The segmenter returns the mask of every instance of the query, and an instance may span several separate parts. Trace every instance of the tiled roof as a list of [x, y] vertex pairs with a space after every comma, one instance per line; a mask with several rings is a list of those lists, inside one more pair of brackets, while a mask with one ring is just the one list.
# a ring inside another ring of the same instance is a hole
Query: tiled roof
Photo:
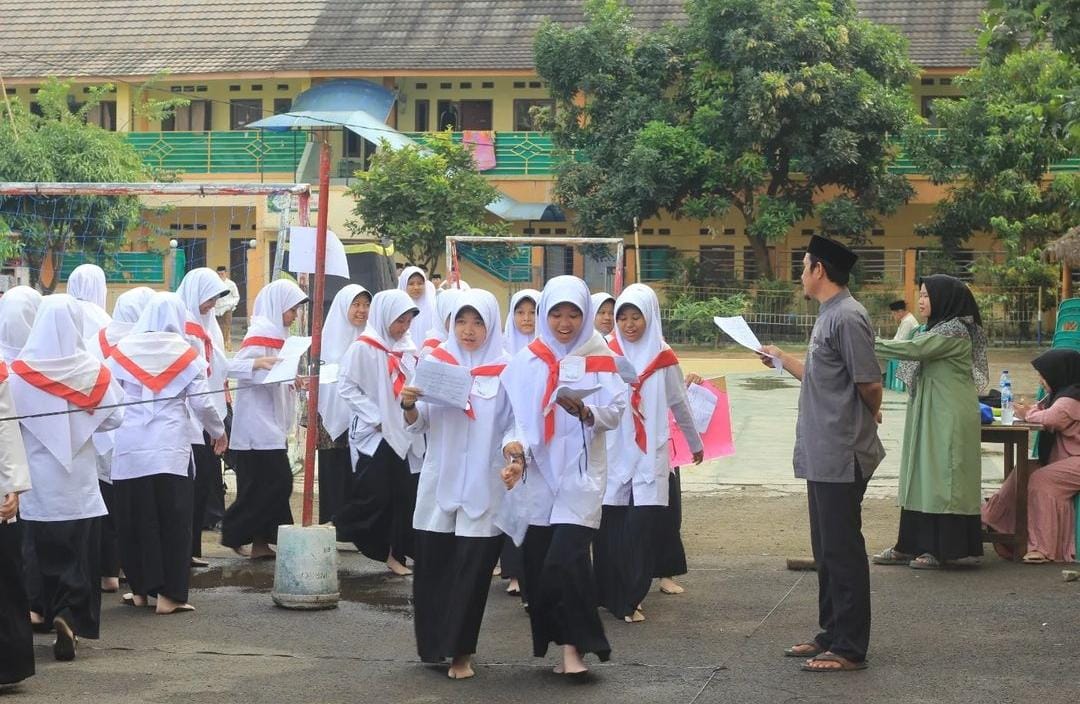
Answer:
[[[532, 35], [545, 18], [569, 24], [582, 22], [582, 0], [139, 0], [0, 0], [0, 73], [6, 77], [75, 76], [147, 76], [167, 71], [171, 75], [336, 70], [463, 70], [532, 69]], [[968, 66], [983, 0], [858, 0], [866, 16], [897, 27], [910, 37], [913, 59], [922, 66]], [[640, 26], [650, 28], [683, 20], [682, 0], [627, 0]]]

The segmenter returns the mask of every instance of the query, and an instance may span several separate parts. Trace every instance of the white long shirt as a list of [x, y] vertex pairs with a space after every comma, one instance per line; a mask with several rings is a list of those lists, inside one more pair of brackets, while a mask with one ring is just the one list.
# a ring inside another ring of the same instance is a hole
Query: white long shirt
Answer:
[[276, 357], [281, 350], [255, 345], [243, 347], [230, 362], [229, 377], [237, 380], [242, 388], [235, 391], [234, 410], [230, 448], [236, 450], [279, 450], [287, 448], [287, 438], [292, 429], [295, 416], [296, 393], [291, 383], [271, 384], [258, 384], [268, 372], [264, 370], [253, 370], [253, 363], [256, 358], [267, 356]]
[[[31, 489], [31, 480], [20, 424], [16, 421], [0, 421], [0, 500], [8, 494], [25, 492]], [[0, 417], [11, 417], [16, 415], [9, 387], [6, 382], [0, 382]]]

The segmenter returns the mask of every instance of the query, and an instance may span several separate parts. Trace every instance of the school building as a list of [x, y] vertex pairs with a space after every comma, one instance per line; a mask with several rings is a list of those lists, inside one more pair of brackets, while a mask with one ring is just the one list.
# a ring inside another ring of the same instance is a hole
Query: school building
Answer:
[[[0, 72], [8, 95], [34, 107], [36, 90], [47, 75], [73, 80], [72, 103], [93, 86], [112, 83], [115, 91], [87, 117], [105, 129], [121, 131], [150, 166], [177, 172], [185, 182], [317, 183], [318, 150], [310, 131], [255, 129], [287, 114], [359, 111], [372, 118], [348, 126], [330, 125], [333, 166], [329, 214], [330, 228], [344, 237], [353, 202], [344, 194], [355, 172], [366, 168], [379, 138], [400, 135], [420, 141], [447, 126], [483, 144], [484, 172], [503, 195], [490, 214], [508, 221], [515, 235], [573, 236], [573, 213], [563, 213], [553, 201], [553, 156], [550, 136], [533, 129], [529, 108], [548, 102], [548, 89], [534, 71], [532, 47], [534, 31], [546, 19], [569, 24], [582, 22], [581, 0], [517, 0], [461, 2], [450, 0], [266, 0], [260, 3], [177, 0], [54, 0], [45, 4], [0, 0]], [[115, 275], [115, 286], [166, 282], [168, 265], [158, 253], [176, 239], [184, 267], [228, 265], [249, 300], [271, 271], [279, 229], [280, 201], [265, 197], [206, 196], [177, 203], [166, 212], [146, 216], [156, 224], [152, 238], [134, 238], [120, 260], [131, 265]], [[858, 0], [864, 17], [896, 28], [909, 39], [911, 58], [923, 69], [911, 89], [920, 111], [933, 122], [933, 100], [959, 95], [954, 79], [971, 66], [984, 0]], [[715, 281], [753, 282], [759, 275], [738, 215], [720, 221], [707, 222], [659, 217], [641, 223], [637, 248], [627, 232], [626, 280], [663, 281], [674, 254], [696, 258]], [[583, 274], [596, 289], [610, 284], [613, 264], [566, 246], [461, 251], [464, 276], [470, 283], [503, 292], [561, 273]], [[861, 252], [868, 275], [901, 286], [931, 242], [914, 234], [916, 224], [927, 219], [943, 192], [903, 159], [894, 167], [907, 175], [917, 192], [910, 203], [875, 229]], [[804, 246], [817, 223], [806, 220], [769, 250], [778, 279], [796, 278]], [[642, 27], [651, 29], [683, 19], [682, 0], [630, 0], [628, 4]], [[140, 116], [136, 104], [147, 95], [185, 97], [191, 102], [161, 123]], [[973, 258], [995, 246], [988, 236], [977, 236], [961, 256]], [[60, 276], [82, 261], [69, 255]], [[1055, 168], [1080, 169], [1076, 160]]]

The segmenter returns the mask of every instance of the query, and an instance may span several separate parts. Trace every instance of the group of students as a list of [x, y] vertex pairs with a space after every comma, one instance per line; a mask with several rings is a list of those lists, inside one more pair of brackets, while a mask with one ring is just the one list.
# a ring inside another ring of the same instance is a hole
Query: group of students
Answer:
[[[552, 643], [562, 647], [555, 671], [578, 680], [589, 676], [583, 657], [590, 652], [607, 661], [611, 651], [597, 607], [628, 621], [642, 621], [641, 604], [654, 577], [665, 577], [665, 592], [682, 591], [671, 577], [686, 571], [678, 532], [678, 478], [669, 469], [669, 409], [700, 462], [702, 446], [688, 407], [684, 380], [674, 353], [664, 342], [655, 292], [640, 283], [627, 287], [617, 299], [605, 294], [592, 295], [583, 280], [570, 276], [554, 277], [541, 290], [522, 290], [514, 295], [504, 319], [492, 293], [465, 286], [438, 293], [420, 268], [403, 269], [397, 289], [371, 293], [353, 284], [336, 294], [324, 330], [323, 363], [340, 365], [336, 387], [323, 385], [320, 392], [320, 519], [334, 522], [339, 541], [353, 542], [362, 554], [413, 578], [417, 650], [424, 663], [448, 662], [450, 678], [469, 678], [486, 601], [496, 564], [528, 607], [535, 656], [543, 657]], [[417, 364], [425, 361], [467, 367], [472, 381], [466, 409], [429, 402], [412, 381]], [[335, 503], [327, 487], [337, 487], [344, 500]], [[624, 357], [636, 371], [632, 376], [616, 358]]]
[[195, 611], [188, 599], [190, 567], [198, 562], [204, 513], [209, 495], [222, 491], [220, 457], [231, 444], [226, 430], [228, 377], [239, 380], [230, 440], [236, 459], [238, 497], [223, 519], [223, 541], [237, 549], [252, 543], [253, 555], [267, 554], [279, 523], [292, 522], [288, 512], [267, 513], [284, 496], [286, 511], [292, 482], [284, 444], [293, 413], [288, 385], [257, 386], [258, 375], [273, 366], [296, 309], [307, 297], [292, 281], [275, 281], [260, 292], [244, 348], [231, 360], [226, 357], [222, 334], [213, 312], [216, 301], [230, 290], [217, 273], [204, 267], [187, 273], [175, 294], [137, 287], [118, 296], [111, 317], [106, 313], [106, 277], [98, 266], [85, 264], [72, 271], [65, 294], [41, 295], [29, 287], [15, 287], [0, 298], [0, 445], [0, 614], [4, 627], [0, 629], [0, 683], [17, 682], [34, 673], [32, 631], [55, 632], [53, 650], [56, 660], [74, 660], [79, 639], [99, 637], [101, 593], [117, 591], [121, 569], [130, 587], [122, 603], [164, 615]]

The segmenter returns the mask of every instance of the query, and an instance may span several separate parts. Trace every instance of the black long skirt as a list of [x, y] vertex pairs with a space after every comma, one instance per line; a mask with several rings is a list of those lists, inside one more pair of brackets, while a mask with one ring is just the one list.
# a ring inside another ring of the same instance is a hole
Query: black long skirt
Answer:
[[603, 506], [601, 525], [594, 542], [593, 554], [599, 604], [619, 619], [631, 616], [648, 594], [654, 570], [654, 538], [658, 516], [667, 507], [632, 506]]
[[22, 522], [9, 523], [0, 522], [0, 655], [0, 685], [16, 683], [35, 674], [32, 630], [28, 615], [30, 605], [23, 583], [23, 566], [21, 538]]
[[373, 560], [386, 562], [391, 555], [402, 565], [408, 556], [415, 557], [412, 521], [416, 499], [418, 475], [411, 474], [407, 460], [400, 458], [386, 442], [382, 440], [373, 456], [360, 454], [350, 488], [348, 502], [340, 508], [335, 518], [338, 541], [353, 542], [361, 553]]
[[24, 583], [29, 598], [31, 610], [43, 616], [48, 625], [57, 617], [63, 618], [77, 636], [94, 640], [99, 637], [101, 596], [100, 589], [100, 517], [74, 520], [48, 522], [23, 520], [23, 539]]
[[237, 478], [237, 498], [226, 511], [222, 525], [222, 545], [233, 549], [258, 541], [276, 545], [278, 526], [294, 523], [289, 501], [293, 486], [291, 467], [286, 450], [236, 450], [234, 470]]
[[318, 449], [319, 524], [331, 523], [335, 515], [346, 502], [349, 492], [352, 476], [350, 461], [350, 448], [344, 448]]
[[476, 652], [477, 643], [491, 582], [491, 574], [499, 555], [501, 538], [461, 537], [453, 534], [417, 530], [415, 537], [415, 569], [413, 579], [414, 621], [418, 655], [423, 662], [434, 663], [461, 655], [470, 655]]
[[681, 507], [681, 481], [678, 467], [669, 474], [669, 502], [667, 507], [661, 510], [656, 518], [653, 535], [655, 543], [652, 576], [657, 578], [672, 577], [688, 573], [685, 550], [681, 537], [682, 512]]
[[952, 560], [983, 555], [983, 548], [980, 515], [934, 514], [902, 509], [896, 550], [903, 553], [917, 556], [928, 552], [940, 561]]
[[192, 444], [192, 455], [195, 467], [192, 508], [192, 530], [191, 557], [202, 557], [202, 534], [203, 530], [220, 522], [224, 515], [224, 484], [222, 478], [222, 459], [214, 454], [209, 436], [204, 432], [204, 444]]
[[192, 540], [192, 509], [194, 482], [188, 477], [166, 474], [157, 474], [144, 477], [115, 481], [115, 489], [121, 561], [133, 593], [142, 596], [163, 596], [181, 603], [188, 602], [190, 551]]
[[515, 545], [509, 536], [504, 535], [499, 560], [501, 577], [506, 580], [517, 579], [522, 599], [527, 604], [527, 598], [525, 594], [526, 584], [522, 548]]
[[101, 521], [100, 557], [101, 577], [118, 577], [120, 573], [120, 563], [117, 532], [115, 520], [115, 505], [113, 485], [99, 480], [99, 488], [108, 513]]
[[550, 526], [529, 526], [523, 546], [526, 575], [529, 585], [529, 610], [534, 656], [545, 657], [550, 643], [575, 646], [580, 654], [595, 653], [603, 662], [609, 659], [611, 650], [598, 614], [596, 591], [590, 556], [590, 547], [596, 530], [572, 524], [557, 524]]

